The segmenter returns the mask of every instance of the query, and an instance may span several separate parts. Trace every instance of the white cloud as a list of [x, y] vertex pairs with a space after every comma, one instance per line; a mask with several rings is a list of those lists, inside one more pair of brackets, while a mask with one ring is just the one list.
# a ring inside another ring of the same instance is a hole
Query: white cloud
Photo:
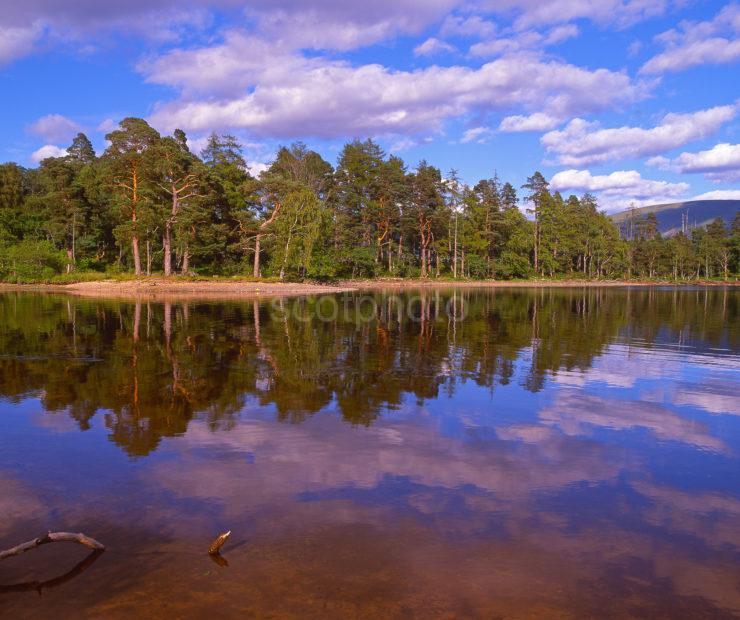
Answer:
[[409, 138], [401, 138], [392, 142], [388, 147], [388, 151], [391, 153], [397, 153], [405, 151], [418, 145], [419, 143], [417, 140]]
[[452, 15], [447, 17], [443, 23], [439, 33], [441, 37], [445, 38], [453, 36], [466, 37], [487, 38], [493, 36], [497, 29], [496, 24], [479, 16], [475, 15], [464, 17]]
[[419, 45], [414, 48], [414, 55], [419, 56], [430, 56], [445, 53], [452, 53], [457, 51], [454, 46], [435, 37], [431, 37]]
[[653, 155], [673, 149], [695, 140], [703, 139], [715, 132], [726, 122], [735, 117], [737, 110], [737, 105], [726, 105], [686, 114], [667, 114], [654, 128], [627, 127], [602, 129], [598, 123], [594, 123], [578, 118], [571, 121], [564, 129], [550, 132], [544, 135], [541, 140], [548, 152], [556, 153], [561, 164], [578, 166], [601, 162]]
[[398, 71], [376, 64], [354, 66], [346, 62], [315, 57], [309, 58], [275, 44], [232, 31], [221, 45], [193, 50], [176, 50], [139, 66], [150, 82], [166, 84], [182, 90], [181, 100], [158, 105], [151, 121], [167, 131], [179, 127], [189, 131], [201, 132], [228, 128], [249, 130], [257, 134], [280, 137], [409, 134], [439, 130], [446, 119], [475, 111], [516, 106], [527, 108], [538, 107], [544, 113], [560, 117], [606, 109], [618, 103], [640, 99], [644, 91], [624, 74], [601, 69], [592, 71], [558, 61], [523, 55], [499, 59], [477, 67], [455, 66], [444, 67], [434, 66], [413, 71]]
[[671, 169], [671, 160], [664, 156], [659, 155], [650, 158], [646, 160], [646, 164], [649, 166], [655, 167], [661, 170], [668, 171]]
[[67, 155], [67, 150], [55, 145], [47, 144], [34, 151], [31, 155], [31, 160], [37, 163], [41, 162], [44, 159], [52, 157], [62, 157]]
[[658, 41], [666, 44], [666, 49], [646, 62], [640, 70], [642, 73], [655, 74], [680, 71], [695, 66], [706, 64], [718, 64], [729, 63], [740, 59], [740, 40], [737, 35], [740, 31], [740, 5], [732, 3], [726, 6], [711, 20], [702, 22], [683, 22], [678, 29], [665, 32], [657, 37]]
[[471, 46], [469, 50], [470, 55], [476, 57], [491, 57], [518, 52], [535, 50], [543, 45], [544, 39], [540, 33], [533, 31], [526, 31], [510, 37], [502, 37], [482, 41]]
[[730, 41], [724, 38], [717, 37], [688, 43], [679, 47], [674, 47], [652, 58], [641, 68], [640, 72], [654, 74], [659, 73], [674, 72], [694, 66], [704, 64], [720, 64], [732, 62], [740, 58], [740, 40]]
[[377, 0], [363, 3], [327, 1], [309, 3], [302, 0], [133, 0], [126, 2], [101, 2], [97, 0], [79, 0], [63, 3], [56, 0], [32, 0], [28, 2], [5, 3], [0, 19], [0, 63], [27, 55], [41, 34], [55, 44], [76, 45], [78, 49], [95, 49], [104, 33], [119, 32], [128, 37], [137, 35], [155, 43], [168, 43], [193, 40], [193, 34], [206, 32], [214, 24], [216, 11], [230, 19], [242, 22], [245, 14], [260, 33], [268, 39], [296, 49], [308, 48], [317, 49], [347, 50], [374, 43], [402, 34], [417, 34], [449, 13], [462, 0]]
[[652, 17], [663, 14], [671, 3], [667, 0], [547, 0], [486, 0], [482, 5], [497, 13], [513, 13], [516, 17], [515, 25], [520, 29], [570, 22], [579, 19], [588, 19], [600, 25], [613, 25], [619, 27], [625, 27]]
[[24, 56], [30, 53], [36, 40], [41, 35], [41, 30], [40, 26], [32, 24], [28, 26], [18, 27], [6, 27], [0, 24], [0, 65]]
[[519, 52], [541, 52], [545, 47], [555, 45], [580, 34], [579, 28], [573, 24], [566, 24], [555, 27], [543, 34], [534, 30], [529, 30], [513, 33], [508, 36], [501, 36], [496, 38], [488, 37], [470, 47], [469, 54], [475, 57], [491, 57]]
[[102, 133], [109, 133], [113, 131], [118, 128], [118, 122], [111, 118], [106, 118], [97, 125], [96, 130]]
[[546, 131], [551, 129], [559, 124], [559, 119], [544, 113], [538, 112], [527, 116], [519, 115], [509, 116], [503, 119], [499, 126], [499, 130], [505, 132], [511, 132]]
[[476, 127], [468, 130], [464, 132], [463, 136], [460, 141], [462, 143], [469, 143], [471, 142], [484, 143], [487, 139], [493, 133], [490, 129], [486, 127]]
[[697, 195], [691, 200], [740, 200], [740, 189], [735, 190], [714, 190]]
[[574, 24], [567, 24], [558, 26], [549, 31], [545, 38], [545, 43], [548, 45], [555, 45], [568, 39], [577, 37], [580, 33], [579, 28]]
[[686, 152], [682, 153], [673, 161], [673, 165], [682, 173], [703, 173], [713, 180], [724, 181], [731, 181], [740, 180], [740, 144], [720, 143], [710, 149], [694, 153]]
[[707, 150], [696, 152], [684, 152], [672, 160], [662, 156], [653, 157], [647, 160], [647, 164], [663, 170], [682, 173], [702, 173], [709, 179], [720, 182], [730, 182], [740, 180], [740, 144], [720, 143]]
[[592, 175], [590, 171], [570, 169], [558, 173], [552, 177], [550, 184], [553, 190], [573, 189], [586, 191], [609, 192], [628, 192], [632, 197], [643, 198], [657, 194], [664, 195], [679, 195], [685, 192], [689, 186], [685, 183], [673, 183], [643, 179], [640, 173], [634, 170], [624, 171], [616, 171], [607, 175]]
[[682, 196], [688, 191], [689, 187], [688, 183], [672, 183], [663, 181], [644, 179], [638, 171], [632, 170], [616, 171], [607, 175], [594, 175], [588, 170], [569, 169], [558, 173], [553, 176], [550, 182], [551, 189], [555, 191], [569, 191], [592, 192], [597, 194], [600, 207], [610, 211], [634, 205], [653, 204], [670, 201]]
[[269, 163], [258, 162], [247, 162], [247, 166], [251, 174], [255, 177], [257, 177], [264, 172], [269, 169], [270, 165]]
[[29, 131], [49, 142], [61, 142], [70, 141], [81, 129], [80, 125], [65, 116], [58, 114], [49, 114], [38, 119], [28, 127]]
[[278, 41], [294, 49], [302, 48], [348, 50], [378, 42], [400, 34], [416, 34], [443, 17], [457, 4], [459, 0], [377, 0], [363, 3], [335, 2], [307, 3], [301, 0], [282, 0], [267, 2], [253, 0], [251, 3], [257, 12], [258, 31], [269, 40]]

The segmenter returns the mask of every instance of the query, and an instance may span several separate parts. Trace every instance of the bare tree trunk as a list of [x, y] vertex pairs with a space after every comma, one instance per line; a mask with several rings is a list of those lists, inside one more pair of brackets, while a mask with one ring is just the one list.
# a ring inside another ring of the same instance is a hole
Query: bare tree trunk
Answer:
[[253, 278], [260, 278], [260, 262], [261, 240], [261, 234], [257, 233], [255, 240], [255, 249], [253, 271]]
[[140, 255], [139, 250], [139, 240], [137, 235], [132, 236], [132, 251], [134, 263], [134, 268], [136, 276], [140, 276], [142, 272]]
[[288, 257], [290, 244], [292, 239], [292, 229], [288, 235], [285, 246], [284, 254], [281, 267], [280, 274], [280, 281], [284, 280], [285, 272], [287, 264]]
[[188, 247], [186, 246], [183, 253], [183, 256], [181, 272], [184, 276], [188, 274], [190, 270], [189, 265], [190, 257], [190, 253]]
[[163, 267], [165, 276], [170, 276], [172, 272], [172, 245], [171, 241], [172, 237], [172, 227], [179, 210], [179, 191], [173, 183], [171, 189], [172, 196], [171, 217], [166, 219], [165, 224], [163, 238]]
[[453, 270], [453, 278], [457, 279], [457, 273], [458, 251], [458, 217], [456, 212], [455, 216], [454, 239], [454, 247]]
[[133, 226], [132, 245], [132, 251], [134, 263], [135, 273], [137, 276], [141, 275], [141, 262], [139, 250], [139, 242], [138, 235], [136, 230], [137, 226], [137, 212], [138, 190], [138, 176], [136, 172], [134, 172], [132, 180], [133, 184], [132, 197], [132, 222]]
[[163, 238], [163, 269], [165, 277], [168, 277], [172, 275], [172, 258], [171, 235], [171, 223], [168, 219], [165, 223]]
[[255, 241], [255, 250], [253, 274], [255, 278], [260, 277], [260, 251], [261, 247], [260, 243], [262, 234], [277, 217], [281, 208], [281, 203], [276, 203], [276, 204], [269, 219], [264, 222], [259, 226]]

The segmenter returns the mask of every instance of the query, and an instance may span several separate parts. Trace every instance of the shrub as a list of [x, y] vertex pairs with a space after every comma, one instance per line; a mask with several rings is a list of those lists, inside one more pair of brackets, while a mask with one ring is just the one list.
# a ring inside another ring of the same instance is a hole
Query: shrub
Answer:
[[0, 246], [0, 279], [8, 282], [21, 283], [47, 282], [66, 268], [67, 260], [64, 252], [55, 249], [49, 241], [25, 240], [15, 244]]

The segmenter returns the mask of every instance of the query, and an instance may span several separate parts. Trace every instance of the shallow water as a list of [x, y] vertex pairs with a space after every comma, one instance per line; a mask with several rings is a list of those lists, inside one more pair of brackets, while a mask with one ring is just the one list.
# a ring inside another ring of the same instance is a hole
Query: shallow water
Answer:
[[[641, 289], [434, 290], [234, 303], [96, 301], [31, 294], [0, 294], [0, 549], [53, 530], [81, 531], [105, 543], [109, 550], [91, 559], [84, 548], [67, 544], [49, 545], [0, 563], [0, 616], [14, 618], [74, 617], [475, 618], [728, 618], [740, 616], [740, 289]], [[211, 540], [225, 529], [234, 531], [217, 562], [205, 553]]]

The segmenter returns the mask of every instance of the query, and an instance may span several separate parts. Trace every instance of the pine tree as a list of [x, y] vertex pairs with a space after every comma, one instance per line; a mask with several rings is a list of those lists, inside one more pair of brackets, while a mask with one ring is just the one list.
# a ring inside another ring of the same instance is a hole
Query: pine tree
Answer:
[[160, 138], [158, 132], [151, 127], [141, 118], [127, 118], [121, 121], [118, 129], [106, 135], [106, 139], [111, 143], [104, 155], [110, 180], [118, 195], [118, 205], [129, 221], [119, 227], [119, 232], [130, 240], [134, 265], [135, 274], [140, 276], [142, 272], [139, 242], [143, 230], [142, 221], [148, 216], [147, 209], [151, 203], [148, 194], [151, 190], [153, 172], [151, 168], [151, 161], [145, 157], [147, 151], [155, 145]]

